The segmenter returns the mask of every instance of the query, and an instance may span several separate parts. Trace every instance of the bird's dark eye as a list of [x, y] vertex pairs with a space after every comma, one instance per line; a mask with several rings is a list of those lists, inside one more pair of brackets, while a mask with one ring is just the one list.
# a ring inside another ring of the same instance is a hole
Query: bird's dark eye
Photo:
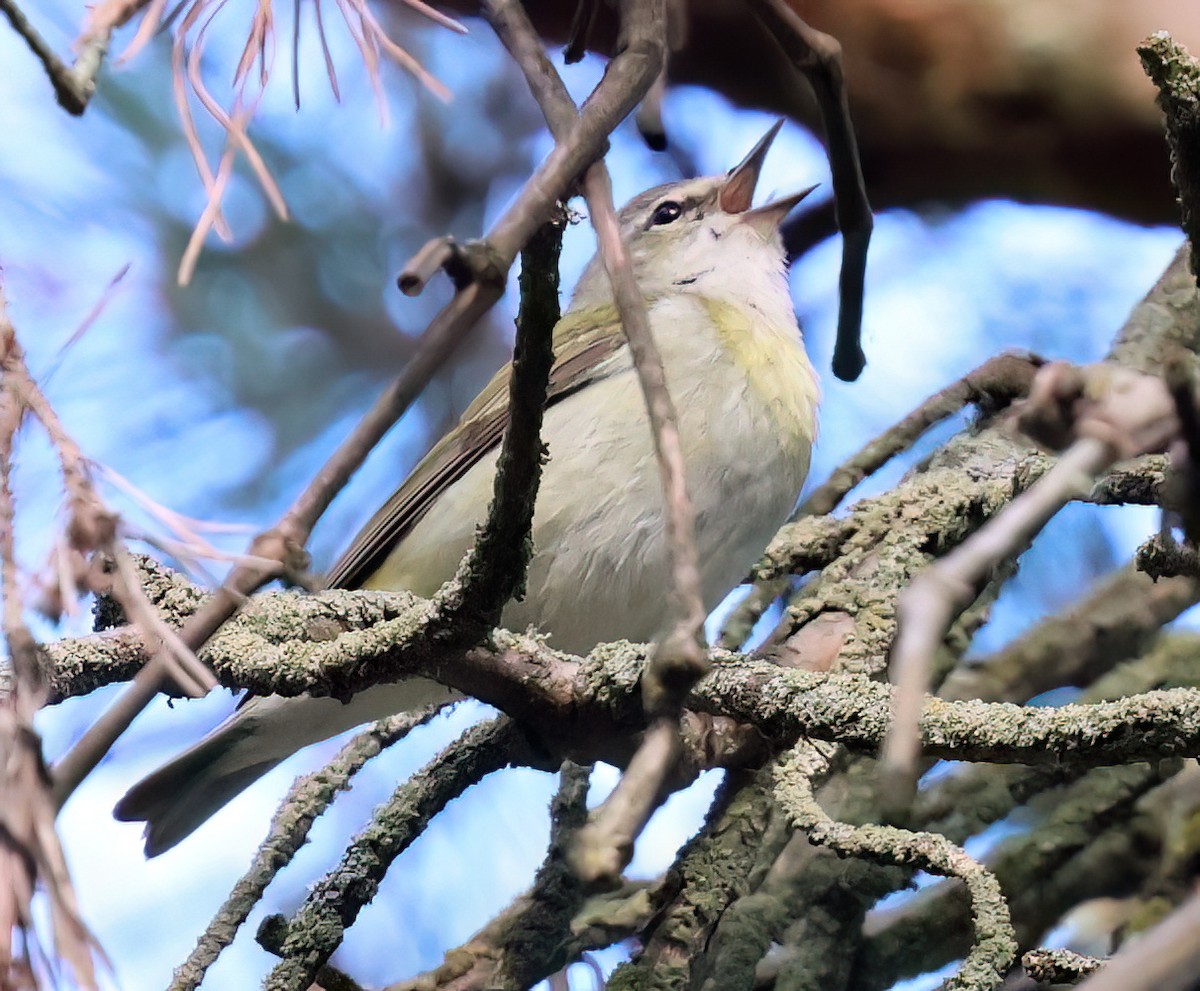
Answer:
[[666, 201], [657, 206], [651, 218], [651, 226], [664, 225], [672, 222], [681, 216], [683, 209], [681, 204], [675, 201]]

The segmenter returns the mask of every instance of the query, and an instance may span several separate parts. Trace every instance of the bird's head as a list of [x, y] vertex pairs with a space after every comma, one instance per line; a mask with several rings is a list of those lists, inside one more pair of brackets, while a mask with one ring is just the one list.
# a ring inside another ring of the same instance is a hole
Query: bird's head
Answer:
[[[745, 266], [782, 273], [784, 256], [779, 231], [783, 219], [815, 186], [752, 209], [751, 204], [765, 157], [782, 124], [780, 120], [767, 132], [740, 164], [725, 175], [684, 180], [655, 187], [632, 198], [618, 213], [620, 231], [642, 293], [649, 298], [676, 291], [706, 291], [737, 280]], [[576, 290], [574, 305], [592, 305], [611, 297], [604, 267], [598, 256], [589, 263]]]

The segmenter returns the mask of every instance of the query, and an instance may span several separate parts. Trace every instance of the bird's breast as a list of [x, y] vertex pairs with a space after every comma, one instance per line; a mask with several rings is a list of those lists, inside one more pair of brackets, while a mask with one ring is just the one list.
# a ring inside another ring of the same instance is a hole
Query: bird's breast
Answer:
[[[816, 384], [790, 310], [778, 321], [763, 320], [757, 311], [682, 293], [650, 303], [650, 320], [678, 417], [689, 491], [694, 507], [705, 607], [710, 609], [745, 575], [793, 507], [807, 472], [815, 422]], [[549, 451], [537, 498], [533, 526], [534, 555], [528, 571], [526, 596], [505, 608], [503, 623], [513, 629], [532, 624], [551, 634], [552, 645], [577, 652], [613, 639], [652, 640], [670, 619], [670, 556], [665, 534], [663, 492], [643, 395], [628, 352], [617, 352], [607, 373], [547, 408], [542, 434]], [[374, 579], [378, 587], [407, 587], [427, 596], [452, 574], [484, 515], [495, 469], [494, 451], [448, 489], [400, 544]]]
[[[787, 328], [754, 326], [754, 313], [729, 312], [702, 297], [681, 295], [669, 301], [656, 301], [650, 308], [651, 327], [663, 361], [669, 390], [677, 411], [689, 492], [694, 507], [705, 607], [711, 609], [747, 572], [794, 505], [807, 472], [815, 424], [816, 381], [789, 308]], [[630, 356], [624, 353], [620, 370], [548, 410], [544, 432], [550, 454], [535, 512], [534, 551], [527, 602], [510, 607], [512, 619], [545, 624], [558, 642], [575, 648], [618, 636], [641, 640], [655, 637], [668, 614], [669, 552], [665, 537], [662, 490], [648, 417]]]

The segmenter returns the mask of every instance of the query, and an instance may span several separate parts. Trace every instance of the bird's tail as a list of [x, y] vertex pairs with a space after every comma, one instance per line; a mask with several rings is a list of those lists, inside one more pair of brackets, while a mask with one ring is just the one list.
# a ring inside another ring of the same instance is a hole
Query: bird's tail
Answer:
[[145, 821], [145, 854], [151, 858], [175, 846], [248, 786], [298, 750], [366, 722], [396, 713], [452, 701], [460, 696], [428, 679], [418, 678], [394, 684], [377, 686], [357, 695], [345, 704], [329, 698], [271, 696], [252, 698], [214, 732], [133, 786], [117, 805], [113, 814], [121, 821]]

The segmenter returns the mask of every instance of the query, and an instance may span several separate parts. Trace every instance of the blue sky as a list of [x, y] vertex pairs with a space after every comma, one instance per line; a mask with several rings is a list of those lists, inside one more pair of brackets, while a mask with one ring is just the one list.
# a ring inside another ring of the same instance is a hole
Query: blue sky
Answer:
[[[195, 221], [205, 198], [182, 142], [167, 79], [164, 37], [101, 83], [102, 96], [80, 121], [59, 110], [35, 61], [0, 24], [0, 99], [8, 139], [0, 143], [0, 256], [13, 322], [54, 404], [85, 451], [162, 502], [194, 516], [261, 527], [275, 518], [395, 369], [358, 366], [319, 328], [272, 318], [282, 308], [236, 272], [268, 232], [269, 207], [247, 171], [238, 173], [226, 201], [234, 243], [211, 242], [193, 288], [172, 289], [182, 230]], [[1142, 229], [1083, 212], [990, 202], [925, 218], [898, 212], [879, 216], [871, 255], [864, 331], [869, 365], [858, 383], [840, 383], [827, 372], [836, 315], [837, 244], [821, 244], [795, 267], [791, 286], [825, 393], [812, 482], [929, 394], [999, 350], [1016, 347], [1075, 361], [1095, 360], [1181, 240], [1174, 229]], [[391, 126], [381, 127], [368, 82], [343, 31], [329, 31], [344, 100], [331, 98], [312, 30], [301, 44], [302, 112], [291, 107], [286, 25], [279, 36], [276, 74], [251, 133], [286, 165], [278, 175], [302, 233], [320, 234], [349, 217], [371, 218], [370, 235], [331, 243], [317, 270], [321, 293], [404, 336], [418, 332], [448, 289], [407, 300], [394, 287], [394, 274], [413, 247], [446, 229], [470, 237], [499, 214], [550, 141], [486, 26], [472, 21], [470, 37], [422, 32], [413, 45], [456, 96], [443, 108], [391, 66], [383, 71]], [[290, 778], [333, 752], [332, 743], [297, 756], [233, 804], [188, 842], [153, 863], [142, 860], [137, 826], [113, 822], [110, 807], [129, 784], [222, 717], [232, 700], [221, 691], [204, 702], [155, 707], [143, 716], [65, 808], [59, 823], [86, 915], [115, 964], [114, 988], [162, 987], [249, 858]], [[550, 777], [520, 770], [497, 775], [454, 804], [396, 867], [338, 955], [349, 971], [381, 984], [434, 965], [527, 884], [544, 851]], [[1077, 594], [1089, 579], [1127, 557], [1156, 524], [1152, 512], [1074, 507], [1052, 522], [981, 635], [980, 649], [995, 646]], [[339, 500], [313, 539], [316, 561], [324, 564], [431, 441], [429, 432], [503, 360], [498, 346], [470, 349], [403, 421]], [[288, 911], [390, 788], [480, 714], [466, 705], [372, 765], [315, 830], [312, 842], [267, 894], [266, 911]], [[671, 89], [664, 114], [673, 138], [706, 173], [723, 171], [736, 163], [773, 120], [697, 88]], [[464, 181], [485, 183], [486, 200], [431, 228], [396, 190], [423, 188], [415, 129], [434, 122]], [[19, 558], [31, 572], [45, 559], [59, 503], [58, 482], [44, 442], [28, 431], [19, 449]], [[643, 877], [662, 869], [699, 820], [716, 778], [710, 775], [658, 815], [640, 844], [632, 871]], [[823, 153], [812, 137], [789, 123], [769, 157], [760, 196], [829, 181]], [[618, 200], [680, 175], [672, 158], [649, 152], [628, 124], [615, 135], [609, 160]], [[252, 4], [234, 3], [216, 21], [204, 71], [216, 88], [229, 76]], [[113, 692], [45, 712], [40, 722], [51, 759], [64, 751]], [[245, 986], [267, 971], [270, 959], [252, 943], [253, 922], [210, 979], [210, 987]], [[82, 6], [55, 0], [32, 11], [58, 50], [66, 52]], [[562, 264], [565, 285], [571, 285], [592, 251], [590, 230], [583, 223], [570, 230]], [[131, 267], [91, 329], [64, 357], [58, 351], [124, 265]], [[958, 423], [932, 433], [904, 463], [889, 467], [862, 489], [879, 492]], [[598, 80], [603, 64], [591, 59], [563, 71], [578, 99]], [[493, 116], [499, 90], [527, 123], [515, 144]], [[287, 398], [296, 379], [306, 383], [308, 412]], [[211, 157], [219, 148], [216, 128], [201, 127]], [[503, 325], [516, 307], [511, 292], [500, 304]], [[597, 773], [598, 794], [616, 779], [608, 770]], [[137, 510], [112, 492], [112, 501], [138, 521]]]

